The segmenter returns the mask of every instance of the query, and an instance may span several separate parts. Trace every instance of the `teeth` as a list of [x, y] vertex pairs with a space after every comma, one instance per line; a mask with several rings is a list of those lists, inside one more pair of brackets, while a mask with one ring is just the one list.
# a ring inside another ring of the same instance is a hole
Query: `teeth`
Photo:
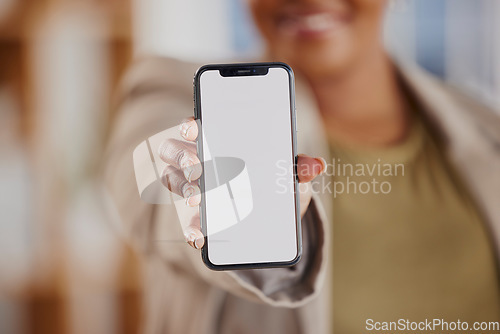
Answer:
[[301, 32], [323, 33], [334, 29], [341, 26], [342, 22], [337, 19], [329, 13], [317, 13], [315, 14], [290, 16], [285, 18], [281, 22], [279, 27], [284, 33], [288, 35], [293, 36]]
[[309, 15], [301, 18], [301, 22], [304, 26], [305, 28], [316, 31], [320, 31], [328, 29], [332, 27], [333, 25], [333, 21], [331, 16], [327, 14], [317, 14], [313, 15]]

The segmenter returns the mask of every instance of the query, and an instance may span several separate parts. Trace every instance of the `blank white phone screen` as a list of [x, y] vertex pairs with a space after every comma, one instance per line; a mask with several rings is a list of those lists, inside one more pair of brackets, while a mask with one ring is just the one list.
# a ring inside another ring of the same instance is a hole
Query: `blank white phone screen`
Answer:
[[293, 172], [294, 157], [292, 146], [292, 125], [290, 75], [283, 67], [271, 67], [266, 75], [223, 77], [218, 70], [205, 70], [200, 77], [201, 128], [203, 132], [203, 149], [205, 193], [205, 206], [208, 258], [214, 265], [248, 264], [287, 262], [294, 260], [298, 254], [296, 206]]

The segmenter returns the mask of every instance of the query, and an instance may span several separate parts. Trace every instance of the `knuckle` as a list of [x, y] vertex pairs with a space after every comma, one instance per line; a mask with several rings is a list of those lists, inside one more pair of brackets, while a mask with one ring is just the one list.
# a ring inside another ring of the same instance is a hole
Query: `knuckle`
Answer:
[[182, 147], [175, 152], [175, 155], [174, 160], [180, 168], [183, 168], [185, 164], [189, 163], [190, 165], [194, 165], [198, 163], [198, 157], [194, 153], [189, 151], [189, 149]]
[[186, 158], [187, 154], [187, 151], [184, 149], [180, 149], [180, 148], [176, 150], [174, 156], [174, 161], [176, 161], [179, 166], [181, 166], [183, 162]]
[[176, 145], [175, 141], [171, 138], [168, 138], [163, 141], [158, 148], [158, 155], [163, 158], [168, 158], [169, 153]]

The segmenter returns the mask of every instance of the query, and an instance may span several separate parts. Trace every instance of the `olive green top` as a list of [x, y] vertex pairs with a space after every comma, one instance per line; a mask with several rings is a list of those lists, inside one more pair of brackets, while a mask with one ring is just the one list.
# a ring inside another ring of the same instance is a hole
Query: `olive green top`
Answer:
[[333, 301], [335, 334], [366, 333], [366, 319], [382, 322], [403, 319], [418, 321], [437, 318], [452, 321], [494, 321], [500, 320], [499, 291], [495, 257], [485, 225], [466, 191], [442, 155], [439, 144], [421, 119], [415, 117], [412, 130], [404, 142], [388, 149], [368, 149], [344, 146], [331, 142], [332, 155], [335, 159], [335, 175], [332, 179], [331, 189], [334, 193], [333, 218]]

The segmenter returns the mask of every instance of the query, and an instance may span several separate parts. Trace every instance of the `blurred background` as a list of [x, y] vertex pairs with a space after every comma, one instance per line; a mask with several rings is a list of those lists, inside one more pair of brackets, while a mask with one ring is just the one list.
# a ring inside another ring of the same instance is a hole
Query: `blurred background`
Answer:
[[[99, 180], [99, 167], [109, 126], [113, 119], [113, 94], [122, 75], [134, 58], [146, 55], [168, 56], [201, 63], [248, 59], [259, 55], [263, 47], [249, 17], [244, 0], [29, 0], [0, 0], [0, 333], [140, 333], [143, 316], [141, 285], [141, 260], [127, 244], [117, 227], [121, 223]], [[500, 110], [500, 0], [396, 0], [389, 3], [385, 32], [386, 44], [395, 58], [414, 62], [451, 84]]]

